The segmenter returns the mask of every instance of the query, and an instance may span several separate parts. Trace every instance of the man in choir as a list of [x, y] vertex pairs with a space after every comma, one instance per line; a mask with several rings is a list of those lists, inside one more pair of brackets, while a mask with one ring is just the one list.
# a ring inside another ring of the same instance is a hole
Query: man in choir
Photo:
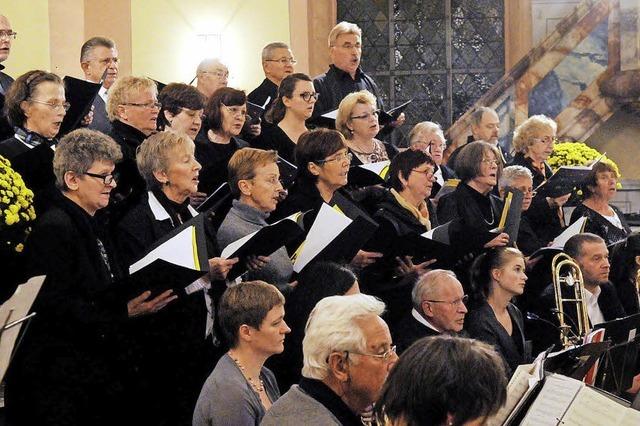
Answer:
[[[10, 85], [13, 83], [14, 79], [2, 71], [6, 68], [1, 64], [9, 57], [11, 49], [12, 41], [16, 37], [17, 33], [13, 31], [10, 22], [4, 15], [0, 15], [0, 100], [1, 98], [0, 109], [4, 104], [4, 96]], [[4, 140], [13, 136], [14, 132], [4, 113], [0, 117], [0, 140]]]
[[262, 421], [263, 426], [308, 424], [311, 418], [316, 425], [362, 425], [360, 415], [369, 410], [378, 397], [389, 372], [398, 359], [386, 322], [380, 317], [384, 310], [384, 303], [372, 296], [360, 294], [345, 296], [333, 296], [322, 299], [313, 310], [307, 323], [303, 345], [304, 362], [301, 380], [272, 405]]
[[216, 90], [222, 87], [227, 87], [229, 75], [228, 67], [216, 58], [209, 58], [201, 61], [197, 68], [196, 76], [197, 80], [196, 87], [208, 100]]
[[[603, 239], [595, 234], [587, 233], [575, 234], [564, 245], [564, 252], [573, 258], [579, 266], [584, 282], [585, 301], [587, 309], [590, 326], [625, 316], [625, 312], [614, 287], [609, 280], [610, 265], [608, 256], [609, 252]], [[553, 320], [557, 323], [555, 291], [552, 283], [543, 292], [540, 300], [539, 311], [539, 316]], [[564, 303], [564, 322], [573, 327], [573, 331], [576, 335], [579, 330], [575, 330], [577, 319], [575, 304]], [[554, 341], [548, 341], [548, 336], [558, 337], [558, 333], [546, 328], [546, 333], [538, 332], [538, 339], [534, 340], [534, 345], [546, 348]], [[573, 289], [563, 288], [563, 298], [573, 298]]]
[[104, 37], [93, 37], [85, 42], [81, 48], [80, 63], [86, 80], [96, 83], [100, 83], [103, 74], [107, 71], [101, 88], [93, 103], [93, 121], [88, 126], [89, 128], [100, 131], [106, 134], [111, 132], [112, 127], [107, 115], [106, 109], [106, 105], [108, 97], [108, 91], [118, 76], [118, 51], [114, 41]]
[[[498, 148], [500, 152], [503, 166], [507, 164], [504, 151], [498, 142], [500, 120], [496, 111], [488, 107], [480, 107], [471, 114], [471, 134], [468, 139], [467, 143], [478, 141], [485, 141]], [[466, 144], [455, 149], [448, 158], [447, 166], [453, 169], [455, 166], [455, 160], [460, 151]]]
[[414, 342], [423, 337], [438, 335], [443, 333], [456, 334], [462, 331], [467, 310], [465, 303], [467, 298], [464, 294], [463, 287], [452, 271], [435, 269], [421, 276], [413, 287], [412, 294], [412, 310], [397, 324], [393, 326], [392, 332], [399, 355]]
[[276, 98], [281, 81], [287, 76], [294, 72], [294, 66], [297, 62], [294, 58], [289, 46], [285, 43], [281, 42], [273, 42], [265, 46], [262, 51], [262, 65], [265, 77], [262, 83], [248, 95], [248, 101], [261, 106], [265, 105], [265, 110], [268, 110]]
[[[362, 53], [362, 30], [355, 24], [343, 21], [337, 24], [331, 31], [328, 38], [328, 42], [331, 65], [326, 73], [314, 78], [314, 85], [319, 98], [315, 106], [312, 118], [316, 118], [330, 111], [337, 109], [343, 98], [350, 93], [365, 90], [370, 91], [377, 99], [377, 109], [385, 110], [381, 96], [381, 92], [374, 80], [361, 69], [360, 64]], [[403, 112], [397, 120], [391, 123], [391, 127], [396, 127], [402, 125], [406, 119]]]

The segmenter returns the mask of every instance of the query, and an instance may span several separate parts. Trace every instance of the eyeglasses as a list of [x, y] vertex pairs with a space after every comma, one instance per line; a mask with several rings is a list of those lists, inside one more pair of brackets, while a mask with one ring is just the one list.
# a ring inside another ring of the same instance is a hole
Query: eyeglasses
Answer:
[[500, 163], [500, 161], [496, 159], [482, 159], [481, 161], [482, 163], [491, 165], [492, 164], [496, 166], [498, 166]]
[[320, 95], [319, 93], [315, 92], [304, 92], [299, 94], [299, 96], [306, 102], [310, 102], [312, 98], [317, 101]]
[[[279, 186], [277, 185], [283, 186], [283, 180], [278, 177], [274, 176], [270, 176], [270, 177], [265, 178], [262, 180], [272, 186]], [[250, 180], [253, 180], [257, 178], [258, 177], [254, 177]]]
[[48, 102], [35, 99], [31, 98], [28, 99], [32, 102], [33, 102], [41, 104], [46, 105], [52, 109], [55, 110], [63, 108], [65, 112], [68, 111], [71, 105], [69, 102], [58, 103], [52, 102]]
[[16, 39], [17, 33], [11, 30], [0, 30], [0, 39], [8, 39], [8, 40], [12, 39]]
[[227, 71], [201, 71], [202, 74], [211, 74], [216, 76], [219, 78], [228, 78], [229, 76], [229, 72]]
[[222, 106], [226, 108], [229, 113], [235, 116], [244, 116], [248, 113], [246, 107], [234, 106], [228, 106], [222, 103], [221, 104]]
[[104, 174], [106, 175], [92, 173], [88, 172], [83, 173], [83, 174], [91, 177], [100, 179], [102, 180], [104, 185], [107, 186], [111, 185], [112, 183], [116, 182], [117, 178], [115, 175], [111, 174]]
[[549, 145], [554, 144], [558, 142], [558, 138], [557, 137], [545, 136], [541, 138], [534, 138], [533, 141], [536, 142], [541, 142], [545, 144], [545, 145]]
[[446, 143], [438, 144], [431, 142], [428, 145], [429, 150], [436, 148], [438, 148], [444, 151], [447, 147]]
[[160, 102], [154, 101], [156, 102], [142, 103], [123, 103], [122, 105], [138, 107], [149, 109], [155, 109], [153, 108], [159, 109], [163, 106]]
[[517, 190], [523, 193], [524, 194], [531, 194], [532, 198], [533, 197], [538, 193], [530, 187], [525, 189], [523, 188], [510, 187], [506, 187], [507, 190]]
[[342, 48], [340, 49], [350, 50], [354, 49], [361, 50], [362, 46], [361, 43], [352, 44], [350, 43], [345, 43], [345, 44], [338, 46], [333, 45], [333, 46], [330, 47]]
[[326, 163], [335, 161], [340, 162], [344, 161], [351, 162], [353, 157], [353, 154], [349, 152], [345, 152], [338, 154], [332, 158], [328, 158], [320, 160], [312, 161], [315, 163], [319, 165], [325, 164]]
[[433, 303], [442, 303], [450, 305], [452, 308], [459, 307], [459, 306], [467, 304], [469, 297], [468, 295], [464, 295], [463, 297], [456, 299], [452, 301], [432, 300], [425, 300], [425, 301]]
[[433, 177], [434, 173], [434, 170], [430, 168], [426, 170], [412, 169], [411, 170], [417, 173], [423, 174], [424, 175], [428, 177]]
[[352, 116], [349, 118], [353, 120], [356, 119], [360, 119], [367, 120], [371, 118], [371, 117], [375, 117], [377, 118], [380, 112], [380, 110], [375, 110], [375, 111], [358, 116]]
[[[372, 354], [359, 352], [351, 351], [351, 353], [359, 355], [372, 357], [380, 359], [384, 361], [385, 362], [389, 361], [396, 352], [396, 345], [392, 345], [388, 350], [381, 354]], [[350, 351], [346, 351], [347, 356], [348, 358], [349, 352]]]
[[279, 59], [269, 59], [265, 61], [270, 62], [277, 62], [281, 64], [282, 65], [286, 65], [288, 64], [295, 65], [297, 62], [298, 61], [292, 58], [281, 58]]

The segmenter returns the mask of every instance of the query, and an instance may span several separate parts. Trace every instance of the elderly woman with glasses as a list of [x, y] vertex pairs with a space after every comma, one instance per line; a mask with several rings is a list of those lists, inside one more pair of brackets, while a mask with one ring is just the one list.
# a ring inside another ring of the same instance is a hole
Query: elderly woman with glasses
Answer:
[[[231, 243], [268, 225], [267, 218], [276, 208], [283, 190], [280, 178], [276, 152], [250, 148], [242, 148], [233, 155], [228, 163], [229, 183], [234, 198], [231, 209], [218, 229], [217, 238], [220, 247], [224, 247]], [[276, 285], [281, 291], [285, 292], [289, 290], [289, 283], [293, 270], [290, 258], [285, 247], [281, 247], [266, 258], [262, 257], [252, 260], [249, 271], [244, 278], [248, 280], [262, 280]]]
[[350, 93], [340, 103], [336, 120], [336, 129], [342, 133], [345, 138], [345, 142], [349, 150], [354, 156], [353, 165], [373, 163], [392, 159], [397, 154], [397, 150], [391, 145], [374, 138], [380, 130], [378, 119], [379, 111], [376, 105], [376, 99], [367, 89], [358, 92]]
[[130, 291], [119, 280], [121, 276], [110, 241], [94, 219], [95, 213], [108, 205], [110, 192], [117, 186], [113, 176], [115, 164], [121, 157], [121, 150], [112, 139], [99, 132], [82, 129], [69, 133], [58, 143], [53, 161], [53, 168], [58, 190], [49, 210], [41, 216], [28, 239], [25, 250], [30, 275], [47, 275], [34, 304], [38, 319], [32, 322], [17, 352], [7, 379], [6, 401], [7, 417], [14, 424], [118, 424], [124, 422], [126, 396], [122, 391], [123, 368], [118, 362], [129, 350], [122, 342], [122, 335], [129, 326], [127, 318], [158, 311], [175, 298], [169, 290], [152, 299], [148, 290], [131, 300], [126, 300]]
[[[508, 164], [522, 166], [527, 168], [531, 171], [533, 178], [533, 187], [536, 188], [549, 178], [553, 173], [546, 161], [553, 151], [556, 138], [557, 124], [550, 118], [543, 115], [534, 115], [526, 120], [515, 129], [512, 143], [515, 151], [514, 159]], [[544, 240], [551, 241], [561, 233], [566, 224], [561, 207], [568, 201], [570, 193], [556, 198], [534, 197], [531, 207], [527, 213], [533, 225]]]
[[232, 155], [239, 149], [248, 146], [246, 142], [238, 137], [242, 130], [247, 114], [246, 97], [245, 92], [231, 88], [224, 87], [217, 90], [209, 99], [205, 108], [205, 115], [210, 128], [206, 133], [206, 137], [196, 139], [196, 157], [202, 166], [198, 191], [204, 193], [209, 194], [216, 190], [219, 186], [227, 181], [227, 165]]
[[305, 121], [311, 117], [317, 97], [312, 81], [307, 75], [299, 73], [289, 75], [283, 79], [278, 89], [278, 95], [272, 107], [266, 114], [266, 120], [275, 125], [266, 128], [259, 137], [255, 140], [254, 145], [259, 148], [276, 150], [280, 156], [291, 163], [295, 163], [294, 152], [297, 143], [301, 135], [308, 131]]
[[489, 250], [476, 258], [471, 269], [471, 279], [473, 288], [469, 311], [465, 323], [465, 329], [471, 337], [492, 345], [504, 360], [507, 373], [510, 376], [520, 364], [528, 362], [531, 350], [530, 343], [525, 341], [524, 324], [522, 313], [512, 302], [513, 298], [523, 294], [527, 277], [525, 273], [525, 260], [523, 255], [517, 248], [503, 247]]
[[55, 192], [54, 185], [55, 178], [52, 166], [57, 135], [69, 105], [65, 100], [65, 92], [63, 83], [57, 75], [43, 71], [36, 70], [27, 72], [21, 76], [10, 86], [5, 98], [5, 108], [9, 122], [15, 129], [14, 136], [0, 143], [0, 154], [11, 162], [14, 170], [21, 174], [27, 186], [34, 191], [36, 211], [40, 212], [45, 208], [51, 195]]
[[136, 162], [136, 151], [144, 139], [156, 132], [158, 115], [161, 106], [157, 100], [157, 87], [154, 81], [145, 77], [126, 76], [118, 79], [110, 88], [106, 109], [108, 117], [112, 124], [112, 131], [109, 135], [120, 145], [124, 158], [116, 165], [116, 172], [119, 177], [119, 186], [112, 196], [119, 206], [118, 209], [121, 213], [136, 203], [145, 192], [145, 184], [137, 169]]
[[435, 163], [435, 171], [434, 175], [435, 179], [429, 199], [435, 197], [446, 181], [457, 178], [454, 170], [443, 164], [443, 155], [446, 148], [447, 147], [443, 131], [440, 125], [436, 123], [428, 121], [423, 121], [415, 125], [409, 134], [410, 146], [413, 149], [418, 149], [423, 151], [431, 157]]
[[[215, 356], [209, 321], [214, 300], [224, 288], [223, 279], [237, 259], [226, 260], [213, 256], [217, 251], [214, 232], [205, 225], [210, 272], [209, 276], [193, 283], [177, 294], [178, 300], [161, 315], [139, 323], [134, 332], [142, 351], [137, 368], [139, 377], [134, 386], [150, 405], [164, 408], [157, 419], [146, 418], [149, 423], [185, 424], [189, 419], [200, 388], [208, 373], [209, 361]], [[163, 131], [155, 134], [145, 140], [139, 148], [136, 159], [140, 173], [145, 180], [149, 191], [124, 217], [118, 224], [117, 235], [120, 256], [124, 267], [128, 267], [147, 253], [156, 241], [197, 214], [189, 204], [189, 196], [196, 191], [200, 166], [194, 155], [194, 143], [184, 134], [171, 131]], [[158, 371], [164, 372], [161, 377], [156, 376]]]

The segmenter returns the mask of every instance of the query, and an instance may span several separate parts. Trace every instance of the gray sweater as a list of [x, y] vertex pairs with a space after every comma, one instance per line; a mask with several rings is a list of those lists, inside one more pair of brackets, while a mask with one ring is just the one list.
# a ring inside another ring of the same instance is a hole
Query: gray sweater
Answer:
[[[237, 200], [233, 200], [232, 207], [220, 226], [217, 234], [217, 238], [220, 249], [223, 249], [229, 244], [268, 225], [266, 221], [268, 214], [260, 211]], [[285, 247], [281, 247], [269, 256], [270, 260], [267, 265], [258, 270], [252, 271], [248, 271], [244, 276], [246, 280], [262, 280], [268, 283], [276, 285], [281, 290], [286, 290], [293, 271], [292, 263], [288, 255]]]
[[263, 426], [297, 426], [301, 425], [310, 426], [341, 426], [340, 422], [326, 407], [306, 393], [297, 385], [294, 385], [286, 393], [275, 402], [264, 417], [260, 425]]
[[[253, 389], [229, 355], [225, 354], [218, 362], [213, 371], [204, 384], [195, 407], [192, 426], [258, 426], [265, 413], [264, 408], [257, 393]], [[280, 396], [275, 376], [268, 368], [263, 367], [260, 375], [267, 395], [272, 402], [276, 401]]]

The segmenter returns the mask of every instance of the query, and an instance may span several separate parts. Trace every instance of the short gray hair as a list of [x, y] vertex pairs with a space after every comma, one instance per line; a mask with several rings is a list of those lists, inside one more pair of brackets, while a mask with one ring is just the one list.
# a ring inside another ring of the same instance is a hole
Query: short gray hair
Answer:
[[80, 62], [84, 63], [89, 61], [94, 48], [99, 47], [104, 47], [110, 49], [116, 48], [115, 42], [109, 38], [97, 36], [89, 39], [82, 45], [81, 50]]
[[504, 188], [512, 186], [513, 182], [517, 179], [522, 178], [526, 178], [533, 179], [531, 171], [525, 167], [517, 165], [513, 165], [505, 168], [503, 170], [498, 183], [499, 190], [503, 190]]
[[153, 172], [162, 171], [167, 171], [173, 159], [169, 156], [169, 151], [175, 147], [182, 147], [193, 143], [190, 138], [183, 133], [179, 133], [171, 130], [166, 130], [157, 133], [147, 138], [143, 142], [138, 148], [136, 154], [136, 161], [139, 172], [145, 181], [148, 188], [158, 187], [159, 183]]
[[493, 109], [489, 107], [483, 106], [481, 106], [474, 110], [471, 115], [470, 118], [471, 125], [476, 126], [477, 126], [481, 123], [484, 113], [488, 112], [495, 113], [497, 116], [497, 112]]
[[557, 130], [557, 124], [553, 119], [541, 114], [531, 116], [517, 127], [514, 131], [512, 145], [516, 153], [521, 153], [526, 154], [528, 147], [535, 143], [535, 138], [547, 129], [552, 131], [555, 134]]
[[229, 69], [220, 59], [216, 58], [206, 58], [201, 61], [198, 66], [196, 74], [199, 75], [213, 68], [222, 68]]
[[429, 121], [424, 121], [416, 124], [412, 129], [409, 134], [410, 145], [414, 143], [414, 138], [418, 136], [420, 133], [425, 132], [433, 133], [439, 135], [445, 142], [446, 140], [442, 127], [437, 123]]
[[110, 137], [98, 131], [86, 129], [77, 129], [64, 136], [57, 145], [54, 155], [53, 164], [53, 168], [56, 181], [56, 187], [63, 191], [69, 190], [67, 189], [64, 179], [65, 172], [71, 171], [77, 174], [83, 174], [87, 172], [96, 161], [109, 161], [116, 163], [122, 159], [122, 152], [120, 146]]
[[381, 316], [385, 308], [385, 303], [372, 296], [360, 294], [346, 296], [335, 296], [327, 297], [318, 302], [312, 311], [307, 322], [303, 342], [303, 349], [304, 361], [302, 371], [304, 377], [322, 380], [327, 377], [329, 370], [328, 358], [333, 351], [365, 351], [367, 343], [357, 320], [367, 315], [374, 315]]
[[261, 58], [263, 62], [267, 60], [272, 59], [273, 52], [277, 49], [286, 49], [290, 50], [290, 46], [283, 42], [273, 42], [268, 44], [264, 47], [262, 51]]
[[449, 270], [436, 269], [428, 272], [423, 275], [418, 279], [413, 288], [411, 294], [413, 306], [418, 312], [423, 313], [421, 306], [423, 300], [430, 299], [434, 297], [444, 281], [448, 278], [458, 281], [455, 273]]
[[344, 21], [342, 21], [333, 27], [328, 37], [328, 46], [333, 47], [338, 37], [342, 34], [354, 34], [362, 38], [362, 31], [358, 25]]

